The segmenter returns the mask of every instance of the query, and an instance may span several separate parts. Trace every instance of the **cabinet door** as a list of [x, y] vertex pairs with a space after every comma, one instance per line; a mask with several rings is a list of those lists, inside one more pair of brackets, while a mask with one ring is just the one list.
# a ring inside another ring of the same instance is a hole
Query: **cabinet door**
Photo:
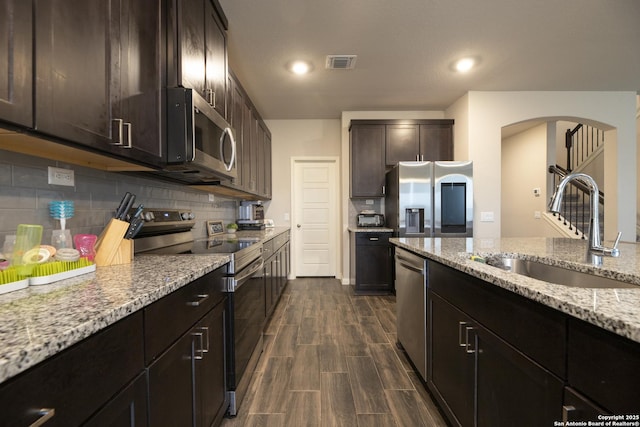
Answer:
[[112, 116], [117, 121], [122, 120], [122, 135], [120, 142], [121, 154], [147, 163], [160, 164], [163, 156], [163, 135], [162, 128], [165, 123], [161, 114], [163, 104], [164, 68], [162, 63], [165, 41], [162, 7], [162, 0], [153, 0], [142, 2], [138, 0], [127, 0], [113, 3], [112, 9], [119, 17], [112, 22], [112, 61], [114, 73], [112, 77], [113, 94], [112, 107]]
[[64, 427], [80, 425], [144, 370], [142, 313], [137, 312], [36, 366], [17, 377], [0, 386], [0, 399], [2, 411], [0, 425], [17, 426], [29, 426], [42, 420], [45, 411], [41, 408], [53, 409], [53, 416], [43, 425]]
[[426, 161], [442, 161], [453, 160], [453, 132], [452, 125], [444, 124], [435, 124], [431, 125], [420, 125], [419, 133], [420, 159]]
[[352, 125], [350, 135], [351, 140], [350, 145], [351, 167], [350, 174], [350, 197], [384, 197], [385, 173], [385, 125]]
[[459, 426], [473, 426], [475, 410], [474, 392], [475, 386], [475, 354], [470, 342], [473, 324], [470, 318], [433, 292], [429, 292], [429, 331], [430, 340], [428, 346], [428, 383], [452, 424]]
[[35, 50], [37, 54], [36, 69], [36, 130], [75, 142], [103, 149], [112, 142], [112, 123], [111, 118], [112, 80], [110, 26], [111, 18], [110, 1], [100, 0], [52, 0], [45, 2], [37, 2], [35, 13], [37, 26]]
[[272, 197], [272, 155], [271, 138], [267, 130], [263, 129], [263, 148], [264, 179], [262, 188], [263, 190], [262, 194], [266, 200], [270, 200]]
[[243, 155], [241, 159], [242, 180], [244, 190], [251, 192], [256, 190], [255, 181], [256, 172], [254, 168], [256, 167], [255, 140], [254, 141], [255, 135], [253, 129], [255, 123], [253, 119], [252, 110], [248, 103], [244, 102], [242, 109], [243, 120], [242, 124], [243, 130]]
[[220, 303], [208, 314], [199, 323], [192, 332], [196, 337], [195, 362], [195, 376], [197, 384], [197, 406], [199, 414], [199, 426], [207, 427], [214, 425], [214, 421], [221, 419], [227, 409], [225, 360], [225, 303]]
[[85, 427], [147, 427], [147, 394], [146, 389], [147, 385], [146, 376], [144, 373], [140, 375], [128, 386], [115, 397], [108, 402], [102, 409], [83, 425]]
[[637, 386], [640, 382], [640, 344], [582, 321], [571, 318], [568, 324], [568, 384], [613, 414], [637, 414], [640, 410], [640, 390]]
[[32, 58], [33, 52], [32, 43], [32, 2], [21, 0], [0, 0], [0, 71], [0, 120], [5, 120], [12, 123], [31, 127], [33, 126], [32, 93]]
[[179, 69], [178, 80], [178, 84], [183, 87], [191, 88], [206, 99], [206, 86], [205, 79], [206, 71], [205, 52], [206, 46], [205, 37], [205, 4], [204, 0], [179, 0], [178, 11], [179, 21], [177, 26], [179, 47], [178, 52], [180, 58], [178, 64]]
[[598, 415], [607, 415], [608, 413], [603, 409], [599, 407], [588, 399], [569, 387], [565, 387], [564, 396], [564, 402], [562, 408], [562, 421], [566, 423], [569, 421], [585, 421], [585, 422], [598, 420]]
[[225, 105], [227, 70], [226, 39], [225, 31], [218, 19], [216, 10], [210, 0], [204, 0], [205, 18], [205, 85], [207, 96], [205, 99], [224, 117], [226, 117]]
[[422, 160], [419, 156], [419, 129], [418, 125], [386, 125], [386, 166], [393, 166], [402, 161], [413, 161]]
[[562, 381], [490, 332], [482, 327], [474, 326], [473, 334], [475, 338], [473, 351], [476, 358], [477, 422], [478, 427], [518, 426], [527, 427], [551, 426], [562, 418], [562, 398], [564, 385]]
[[391, 248], [388, 243], [389, 236], [382, 235], [377, 233], [356, 233], [356, 280], [355, 291], [378, 291], [391, 292], [393, 288], [392, 266], [393, 260]]
[[267, 318], [273, 310], [276, 302], [275, 297], [275, 293], [274, 286], [275, 282], [274, 275], [274, 265], [275, 267], [274, 257], [270, 257], [265, 263], [265, 278], [264, 282], [265, 290], [265, 306]]
[[193, 378], [195, 358], [195, 337], [187, 332], [165, 352], [148, 368], [149, 422], [149, 426], [196, 426], [196, 417], [194, 404], [195, 400], [195, 383]]
[[228, 105], [227, 112], [227, 118], [234, 132], [236, 143], [236, 159], [237, 177], [233, 182], [234, 186], [240, 189], [245, 189], [245, 170], [246, 159], [245, 151], [248, 155], [248, 150], [245, 149], [245, 143], [248, 144], [248, 139], [244, 135], [244, 104], [245, 102], [244, 95], [239, 85], [232, 76], [229, 76], [227, 98]]

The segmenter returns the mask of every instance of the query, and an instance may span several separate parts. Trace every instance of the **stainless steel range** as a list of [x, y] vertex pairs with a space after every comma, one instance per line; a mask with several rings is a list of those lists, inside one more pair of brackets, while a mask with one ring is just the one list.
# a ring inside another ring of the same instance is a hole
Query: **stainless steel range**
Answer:
[[225, 254], [231, 257], [226, 273], [227, 277], [226, 344], [226, 357], [227, 386], [229, 403], [228, 416], [235, 416], [247, 390], [252, 372], [256, 365], [263, 348], [263, 330], [266, 319], [263, 247], [259, 239], [230, 235], [214, 236], [210, 238], [194, 239], [192, 229], [195, 224], [195, 217], [189, 210], [155, 209], [145, 209], [142, 214], [145, 222], [135, 239], [135, 254]]

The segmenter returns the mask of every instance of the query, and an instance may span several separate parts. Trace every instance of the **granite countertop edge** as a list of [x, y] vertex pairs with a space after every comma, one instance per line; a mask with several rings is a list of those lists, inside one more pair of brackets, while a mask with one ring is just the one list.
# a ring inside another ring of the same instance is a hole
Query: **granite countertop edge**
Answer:
[[[609, 265], [599, 268], [576, 260], [580, 258], [573, 256], [587, 242], [567, 240], [567, 247], [572, 251], [570, 256], [564, 253], [565, 247], [558, 243], [558, 239], [537, 239], [535, 245], [530, 245], [531, 239], [494, 239], [492, 249], [481, 248], [487, 239], [482, 242], [478, 239], [421, 239], [391, 238], [390, 243], [409, 250], [430, 259], [532, 300], [636, 342], [640, 343], [640, 313], [636, 307], [640, 306], [640, 271], [637, 271], [635, 257], [627, 261], [605, 260]], [[569, 287], [545, 282], [499, 269], [470, 259], [472, 254], [485, 257], [497, 254], [507, 254], [511, 256], [539, 260], [550, 264], [565, 266], [587, 272], [638, 284], [638, 289], [601, 289]], [[623, 255], [640, 254], [638, 245], [625, 243]], [[562, 247], [558, 252], [549, 248]], [[636, 260], [640, 263], [640, 257]]]
[[[202, 255], [137, 255], [132, 263], [98, 268], [94, 272], [42, 286], [30, 286], [25, 289], [0, 295], [0, 384], [128, 316], [229, 262], [230, 256], [222, 254]], [[260, 231], [238, 232], [244, 236], [261, 238], [264, 243], [289, 230], [289, 227], [276, 227]]]

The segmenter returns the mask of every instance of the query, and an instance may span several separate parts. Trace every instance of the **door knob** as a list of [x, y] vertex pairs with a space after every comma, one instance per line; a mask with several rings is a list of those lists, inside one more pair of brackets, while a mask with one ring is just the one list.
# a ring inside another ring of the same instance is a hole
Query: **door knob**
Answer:
[[301, 228], [301, 224], [297, 224], [297, 228]]

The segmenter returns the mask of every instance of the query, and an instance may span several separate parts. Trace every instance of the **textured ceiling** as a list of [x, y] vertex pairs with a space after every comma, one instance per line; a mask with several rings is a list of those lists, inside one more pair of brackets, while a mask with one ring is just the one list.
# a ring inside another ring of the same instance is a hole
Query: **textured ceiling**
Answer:
[[[263, 117], [267, 119], [312, 119], [339, 118], [342, 111], [381, 110], [443, 110], [468, 91], [640, 91], [640, 0], [450, 0], [219, 0], [229, 21], [228, 37], [230, 66], [237, 75]], [[357, 54], [355, 70], [326, 70], [323, 66], [328, 54]], [[467, 55], [478, 57], [481, 64], [468, 75], [456, 74], [449, 69], [452, 61]], [[304, 59], [313, 62], [314, 71], [303, 77], [293, 75], [286, 70], [286, 64], [295, 59]]]

